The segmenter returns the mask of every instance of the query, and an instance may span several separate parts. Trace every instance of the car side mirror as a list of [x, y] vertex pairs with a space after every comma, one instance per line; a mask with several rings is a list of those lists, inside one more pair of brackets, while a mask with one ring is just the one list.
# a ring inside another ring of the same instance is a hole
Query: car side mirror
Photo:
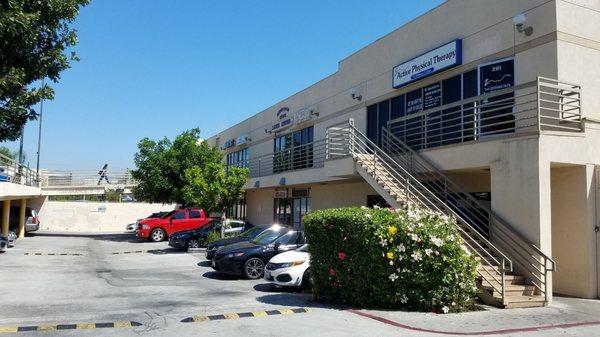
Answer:
[[281, 245], [281, 243], [275, 243], [274, 246], [274, 250], [277, 251], [278, 251]]

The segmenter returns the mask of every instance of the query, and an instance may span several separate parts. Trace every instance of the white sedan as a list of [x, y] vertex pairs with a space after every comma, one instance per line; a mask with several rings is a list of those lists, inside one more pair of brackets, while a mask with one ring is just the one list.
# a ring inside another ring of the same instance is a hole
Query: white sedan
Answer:
[[308, 288], [310, 284], [309, 267], [309, 254], [307, 251], [308, 245], [305, 245], [297, 249], [279, 254], [273, 257], [265, 267], [264, 279], [278, 286], [291, 286]]

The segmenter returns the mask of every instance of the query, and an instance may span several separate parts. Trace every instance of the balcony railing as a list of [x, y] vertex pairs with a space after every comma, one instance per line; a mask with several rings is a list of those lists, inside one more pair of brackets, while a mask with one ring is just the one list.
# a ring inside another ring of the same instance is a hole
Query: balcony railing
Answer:
[[18, 184], [30, 186], [39, 186], [39, 181], [37, 173], [26, 166], [19, 163], [11, 158], [4, 155], [0, 154], [0, 183], [4, 182], [8, 182]]
[[310, 143], [300, 145], [292, 146], [288, 148], [261, 156], [253, 158], [248, 161], [249, 177], [253, 178], [271, 175], [294, 170], [323, 167], [326, 154], [326, 146], [325, 139], [321, 139]]
[[499, 90], [391, 120], [387, 124], [388, 131], [413, 149], [421, 149], [485, 139], [508, 134], [547, 131], [583, 132], [583, 125], [581, 107], [581, 90], [580, 86], [542, 77], [538, 77], [535, 81]]

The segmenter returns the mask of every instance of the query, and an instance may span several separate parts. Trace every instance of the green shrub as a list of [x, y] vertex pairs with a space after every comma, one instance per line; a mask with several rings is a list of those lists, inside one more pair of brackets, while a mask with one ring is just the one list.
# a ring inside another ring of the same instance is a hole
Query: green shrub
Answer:
[[305, 230], [311, 256], [311, 273], [313, 281], [313, 291], [317, 297], [353, 305], [392, 308], [403, 307], [414, 310], [442, 312], [457, 312], [469, 309], [475, 295], [476, 261], [463, 247], [453, 220], [444, 216], [415, 209], [403, 210], [372, 209], [353, 207], [315, 211], [305, 217]]
[[204, 239], [200, 238], [199, 241], [199, 246], [201, 247], [205, 247], [210, 243], [218, 240], [221, 239], [220, 232], [221, 231], [210, 231]]

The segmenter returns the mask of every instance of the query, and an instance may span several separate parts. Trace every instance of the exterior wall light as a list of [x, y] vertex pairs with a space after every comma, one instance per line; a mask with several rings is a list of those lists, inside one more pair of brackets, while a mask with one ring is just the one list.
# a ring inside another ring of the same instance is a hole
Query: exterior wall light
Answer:
[[513, 23], [516, 29], [519, 33], [523, 33], [527, 36], [528, 36], [532, 35], [533, 31], [533, 27], [531, 26], [526, 26], [526, 16], [524, 13], [520, 13], [513, 17]]

